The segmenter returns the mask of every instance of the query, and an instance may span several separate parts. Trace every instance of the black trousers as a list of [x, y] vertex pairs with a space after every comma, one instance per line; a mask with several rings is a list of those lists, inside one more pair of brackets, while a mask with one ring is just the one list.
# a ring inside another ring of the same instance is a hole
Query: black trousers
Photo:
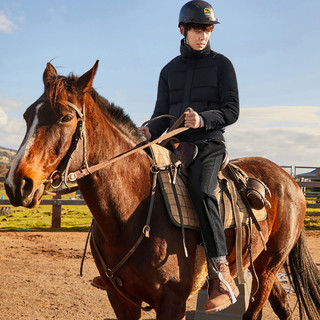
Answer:
[[188, 189], [199, 218], [200, 227], [208, 258], [214, 258], [228, 255], [227, 254], [226, 241], [225, 239], [224, 228], [220, 215], [217, 200], [213, 193], [217, 183], [217, 176], [223, 160], [225, 152], [225, 144], [213, 141], [199, 141], [195, 143], [198, 147], [198, 155], [189, 167], [189, 172]]

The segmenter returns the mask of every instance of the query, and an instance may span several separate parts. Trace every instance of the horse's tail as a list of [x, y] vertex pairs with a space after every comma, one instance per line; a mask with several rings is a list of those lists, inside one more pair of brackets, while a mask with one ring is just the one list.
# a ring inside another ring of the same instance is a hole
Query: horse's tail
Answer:
[[304, 228], [296, 244], [290, 253], [288, 260], [285, 265], [286, 270], [290, 280], [291, 284], [295, 291], [299, 305], [300, 319], [304, 319], [304, 311], [308, 318], [313, 320], [320, 319], [320, 273], [313, 259], [307, 246]]

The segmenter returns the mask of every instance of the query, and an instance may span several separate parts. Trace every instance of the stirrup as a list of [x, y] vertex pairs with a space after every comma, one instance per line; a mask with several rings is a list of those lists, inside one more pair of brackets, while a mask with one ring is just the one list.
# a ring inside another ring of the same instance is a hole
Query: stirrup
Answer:
[[231, 290], [231, 286], [229, 284], [224, 278], [222, 274], [222, 272], [218, 271], [218, 275], [217, 273], [219, 279], [226, 287], [229, 292], [229, 293], [231, 297], [231, 303], [233, 304], [237, 302], [237, 300], [232, 289]]

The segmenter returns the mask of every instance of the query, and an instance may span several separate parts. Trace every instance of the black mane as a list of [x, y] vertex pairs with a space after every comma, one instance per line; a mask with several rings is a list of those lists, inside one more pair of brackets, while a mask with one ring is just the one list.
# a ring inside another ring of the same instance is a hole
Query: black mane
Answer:
[[[93, 99], [106, 117], [112, 121], [114, 125], [118, 127], [119, 129], [136, 143], [138, 143], [144, 140], [142, 133], [138, 130], [136, 126], [132, 121], [129, 116], [125, 113], [123, 109], [110, 102], [106, 99], [98, 94], [96, 90], [92, 88], [91, 91], [91, 95]], [[81, 93], [77, 87], [77, 83], [78, 77], [71, 73], [68, 77], [62, 76], [58, 76], [52, 79], [49, 83], [48, 87], [46, 88], [46, 92], [52, 106], [54, 106], [56, 102], [60, 101], [62, 103], [67, 100], [67, 92], [76, 92]]]
[[131, 138], [137, 143], [138, 143], [144, 140], [141, 132], [137, 129], [136, 125], [132, 122], [131, 118], [125, 113], [123, 109], [117, 106], [113, 103], [111, 103], [105, 98], [99, 95], [96, 90], [92, 89], [91, 95], [94, 100], [101, 110], [120, 130], [126, 134]]

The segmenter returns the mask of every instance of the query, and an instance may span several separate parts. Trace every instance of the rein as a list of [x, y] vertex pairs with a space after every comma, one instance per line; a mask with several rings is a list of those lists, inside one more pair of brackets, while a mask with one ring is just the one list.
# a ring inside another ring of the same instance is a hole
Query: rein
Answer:
[[[154, 118], [143, 123], [143, 125], [155, 120], [166, 117], [170, 118], [176, 121], [172, 128], [167, 133], [151, 142], [143, 141], [131, 149], [113, 157], [113, 158], [89, 167], [86, 156], [86, 140], [85, 117], [85, 105], [83, 105], [83, 112], [75, 105], [67, 100], [65, 103], [76, 111], [78, 118], [77, 128], [71, 145], [64, 159], [60, 164], [61, 170], [56, 170], [50, 174], [49, 179], [45, 180], [44, 183], [49, 183], [53, 189], [58, 189], [61, 185], [63, 181], [67, 188], [54, 191], [47, 191], [44, 193], [51, 195], [61, 195], [71, 193], [79, 189], [78, 186], [72, 187], [68, 187], [68, 181], [73, 182], [92, 174], [97, 171], [102, 169], [116, 161], [138, 152], [152, 145], [181, 133], [189, 129], [186, 127], [178, 127], [183, 123], [184, 115], [182, 115], [178, 120], [176, 117], [169, 115], [162, 115]], [[78, 146], [79, 140], [83, 140], [83, 157], [82, 168], [74, 172], [68, 173], [73, 154]]]
[[166, 134], [156, 139], [151, 142], [147, 142], [147, 143], [144, 141], [133, 148], [110, 159], [106, 161], [92, 166], [87, 168], [84, 168], [74, 172], [68, 174], [68, 180], [72, 182], [82, 178], [95, 172], [102, 169], [108, 165], [109, 165], [116, 161], [133, 154], [161, 141], [176, 135], [189, 129], [186, 127], [182, 127], [169, 132]]

